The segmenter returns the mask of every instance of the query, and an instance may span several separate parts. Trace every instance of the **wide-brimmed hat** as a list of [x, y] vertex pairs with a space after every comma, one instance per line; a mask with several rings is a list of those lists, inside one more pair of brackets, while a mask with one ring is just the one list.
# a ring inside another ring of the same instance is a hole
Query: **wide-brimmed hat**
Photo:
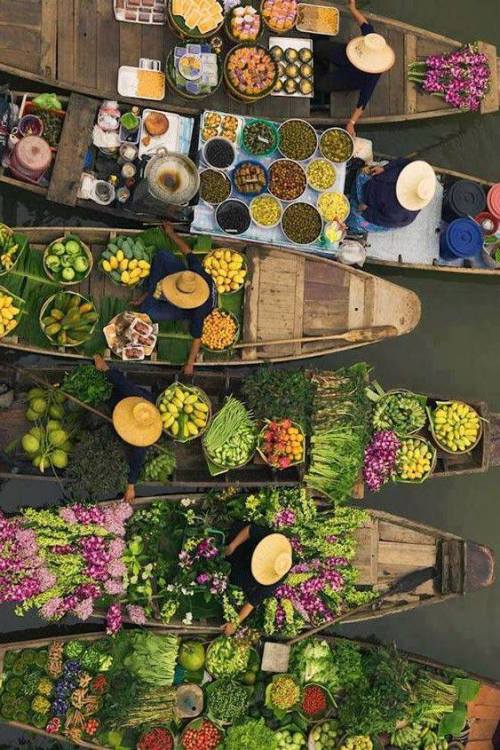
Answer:
[[257, 582], [263, 585], [271, 585], [279, 581], [282, 577], [288, 573], [292, 565], [292, 548], [289, 540], [283, 534], [275, 533], [267, 536], [257, 544], [251, 558], [251, 571], [253, 576]]
[[146, 447], [152, 445], [160, 438], [162, 431], [162, 419], [158, 409], [146, 399], [135, 396], [122, 399], [115, 407], [112, 416], [114, 429], [124, 441], [136, 447]]
[[375, 33], [371, 33], [363, 36], [356, 37], [347, 44], [346, 53], [349, 60], [355, 67], [364, 72], [375, 74], [379, 74], [387, 71], [392, 68], [395, 62], [395, 52], [386, 41], [384, 37]]
[[199, 274], [191, 271], [183, 271], [169, 275], [160, 281], [162, 293], [167, 300], [178, 307], [184, 309], [190, 309], [198, 307], [205, 303], [209, 297], [210, 291], [208, 284]]
[[429, 204], [432, 200], [435, 194], [437, 183], [436, 176], [431, 166], [426, 161], [414, 161], [407, 165], [401, 172], [396, 183], [396, 196], [398, 201], [403, 208], [412, 211], [419, 211]]

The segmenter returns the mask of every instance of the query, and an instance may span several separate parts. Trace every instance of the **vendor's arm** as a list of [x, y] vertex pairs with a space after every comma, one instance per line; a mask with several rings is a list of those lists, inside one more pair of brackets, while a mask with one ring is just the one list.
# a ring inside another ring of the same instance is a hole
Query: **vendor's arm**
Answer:
[[147, 448], [129, 446], [129, 465], [128, 482], [123, 499], [128, 502], [132, 502], [135, 498], [135, 486], [139, 478], [147, 453]]
[[354, 20], [361, 26], [368, 23], [367, 18], [357, 9], [356, 0], [349, 0], [348, 5], [349, 10]]
[[201, 338], [193, 338], [188, 358], [183, 368], [184, 375], [194, 375], [194, 369], [201, 345]]
[[250, 525], [248, 525], [242, 529], [228, 545], [225, 550], [225, 555], [228, 556], [232, 555], [239, 546], [249, 540], [250, 536], [251, 529]]
[[179, 236], [170, 223], [167, 222], [163, 224], [165, 234], [167, 235], [180, 251], [184, 255], [186, 256], [192, 253], [192, 249], [185, 241], [181, 236]]
[[251, 603], [245, 603], [241, 609], [238, 616], [239, 622], [239, 626], [232, 623], [226, 623], [223, 627], [223, 631], [226, 636], [230, 636], [234, 634], [243, 621], [253, 612], [254, 608]]

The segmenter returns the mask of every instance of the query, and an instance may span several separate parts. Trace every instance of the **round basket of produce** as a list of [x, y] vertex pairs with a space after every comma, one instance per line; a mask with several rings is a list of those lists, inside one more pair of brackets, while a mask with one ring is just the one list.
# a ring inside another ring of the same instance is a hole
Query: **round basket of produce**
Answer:
[[244, 201], [237, 199], [229, 199], [220, 204], [216, 209], [215, 216], [217, 224], [221, 231], [227, 234], [234, 235], [240, 235], [247, 231], [250, 226], [251, 222], [249, 207]]
[[240, 326], [236, 317], [231, 313], [218, 308], [214, 308], [204, 321], [201, 341], [203, 348], [211, 352], [222, 352], [230, 350], [238, 340], [240, 335]]
[[245, 4], [233, 8], [226, 14], [225, 23], [225, 31], [230, 40], [237, 44], [244, 43], [251, 43], [257, 41], [263, 33], [263, 25], [260, 13], [252, 4]]
[[210, 719], [224, 726], [236, 722], [244, 717], [248, 709], [250, 700], [250, 694], [249, 687], [245, 686], [241, 682], [231, 678], [220, 678], [208, 684], [205, 688], [207, 714]]
[[307, 186], [307, 181], [306, 174], [301, 165], [290, 159], [277, 159], [270, 164], [269, 171], [269, 192], [281, 201], [290, 202], [297, 200], [304, 194]]
[[267, 685], [265, 692], [265, 705], [279, 716], [288, 713], [297, 709], [300, 703], [301, 689], [294, 676], [290, 674], [284, 673], [275, 675]]
[[229, 248], [219, 248], [211, 251], [203, 260], [204, 269], [214, 280], [219, 294], [225, 294], [229, 295], [237, 293], [243, 287], [247, 273], [247, 265], [245, 256], [242, 254]]
[[337, 221], [342, 224], [346, 220], [350, 212], [350, 203], [347, 196], [339, 192], [330, 191], [322, 193], [318, 198], [317, 207], [319, 212], [324, 221], [329, 222]]
[[242, 131], [240, 139], [240, 145], [243, 150], [250, 155], [262, 157], [271, 155], [277, 149], [278, 139], [278, 130], [275, 124], [262, 119], [255, 119], [247, 122]]
[[234, 163], [236, 159], [236, 150], [233, 142], [228, 138], [221, 136], [216, 136], [207, 140], [203, 148], [202, 153], [203, 160], [214, 169], [221, 170], [229, 169]]
[[422, 437], [418, 436], [402, 438], [400, 447], [397, 453], [394, 480], [399, 483], [408, 483], [421, 484], [429, 477], [436, 467], [437, 457], [437, 453], [436, 449], [429, 441]]
[[285, 208], [281, 222], [282, 231], [291, 243], [297, 245], [308, 245], [317, 242], [322, 232], [323, 224], [319, 211], [313, 206], [304, 202], [294, 202]]
[[308, 184], [315, 192], [323, 193], [334, 186], [336, 178], [336, 171], [333, 165], [329, 160], [322, 158], [318, 158], [311, 161], [307, 167], [306, 173]]
[[19, 259], [20, 258], [22, 249], [16, 239], [13, 230], [4, 224], [0, 223], [0, 276], [8, 273], [13, 270]]
[[173, 734], [167, 727], [161, 726], [156, 726], [149, 729], [141, 734], [136, 745], [137, 750], [150, 750], [153, 748], [157, 748], [163, 750], [174, 750], [175, 746], [175, 739]]
[[330, 693], [324, 686], [314, 683], [309, 683], [302, 689], [300, 701], [299, 712], [308, 722], [324, 719], [331, 711], [334, 705], [333, 699]]
[[133, 237], [119, 236], [109, 241], [105, 250], [101, 255], [99, 262], [100, 268], [110, 279], [115, 285], [131, 288], [138, 286], [149, 276], [150, 272], [152, 255], [154, 250], [153, 246], [146, 246], [140, 237]]
[[444, 402], [438, 401], [435, 408], [428, 411], [431, 431], [434, 441], [442, 450], [455, 455], [465, 454], [473, 450], [479, 443], [483, 434], [483, 426], [481, 418], [475, 409], [464, 402], [458, 401], [452, 401]]
[[330, 719], [328, 720], [319, 722], [310, 730], [308, 738], [308, 750], [333, 750], [337, 750], [339, 741], [340, 733], [338, 723], [335, 719]]
[[281, 204], [278, 199], [271, 195], [267, 194], [253, 198], [250, 204], [250, 216], [255, 225], [263, 229], [272, 229], [280, 224], [283, 212]]
[[12, 333], [19, 324], [22, 313], [22, 309], [25, 301], [18, 297], [5, 288], [0, 285], [0, 339]]
[[206, 0], [205, 7], [203, 14], [199, 11], [200, 4], [199, 0], [185, 0], [181, 3], [174, 0], [168, 0], [167, 6], [169, 22], [173, 29], [181, 38], [198, 39], [204, 39], [215, 35], [222, 27], [224, 22], [223, 7], [222, 3], [217, 0]]
[[179, 742], [179, 746], [180, 750], [215, 750], [223, 745], [224, 737], [224, 731], [206, 716], [200, 716], [187, 724], [182, 733]]
[[206, 203], [212, 206], [216, 206], [229, 198], [231, 194], [232, 188], [231, 181], [225, 173], [217, 169], [208, 168], [200, 171], [200, 198]]
[[295, 26], [297, 20], [298, 6], [297, 0], [262, 0], [261, 5], [261, 14], [265, 24], [271, 31], [277, 34], [283, 34], [291, 31]]
[[211, 642], [207, 649], [205, 667], [210, 676], [215, 679], [224, 677], [229, 678], [244, 674], [249, 668], [251, 658], [252, 650], [248, 643], [242, 640], [224, 636], [220, 636]]
[[275, 735], [277, 743], [277, 750], [305, 750], [307, 743], [306, 737], [302, 731], [297, 727], [291, 725], [289, 726], [280, 728], [277, 730]]
[[229, 93], [234, 97], [242, 101], [250, 103], [263, 98], [270, 94], [275, 87], [278, 76], [278, 66], [271, 57], [267, 49], [258, 45], [248, 45], [240, 44], [230, 50], [226, 57], [224, 65], [224, 79]]
[[335, 127], [325, 130], [321, 135], [319, 141], [319, 149], [322, 156], [327, 159], [335, 163], [341, 164], [350, 160], [354, 151], [354, 141], [350, 134], [342, 128]]
[[284, 419], [276, 421], [266, 420], [266, 424], [259, 434], [257, 449], [258, 453], [269, 466], [281, 470], [303, 463], [305, 459], [305, 438], [304, 433], [300, 425], [288, 419]]
[[157, 405], [161, 413], [164, 432], [176, 441], [185, 443], [202, 436], [210, 423], [212, 412], [211, 401], [203, 390], [195, 386], [173, 383], [157, 398]]
[[89, 340], [94, 332], [99, 317], [93, 302], [78, 293], [70, 291], [61, 291], [51, 296], [43, 303], [39, 317], [40, 324], [42, 331], [52, 344], [63, 347], [77, 347]]
[[260, 162], [252, 160], [245, 160], [238, 163], [234, 168], [231, 175], [233, 186], [239, 196], [248, 197], [254, 197], [259, 195], [267, 189], [268, 183], [268, 177], [267, 170]]
[[318, 145], [318, 136], [311, 124], [303, 120], [294, 118], [283, 122], [279, 128], [278, 135], [279, 135], [278, 148], [283, 157], [298, 161], [305, 161], [311, 158], [316, 152]]
[[68, 235], [52, 241], [45, 250], [43, 256], [43, 268], [49, 278], [63, 286], [68, 286], [79, 283], [90, 275], [93, 265], [93, 257], [90, 248], [76, 235]]
[[[166, 78], [172, 89], [184, 98], [191, 100], [200, 100], [216, 93], [222, 81], [223, 73], [223, 68], [220, 56], [215, 51], [209, 42], [205, 42], [200, 53], [199, 45], [195, 45], [191, 42], [177, 44], [169, 53], [166, 63]], [[194, 51], [195, 46], [199, 49]]]
[[371, 398], [376, 401], [372, 417], [372, 424], [375, 430], [389, 430], [395, 432], [398, 437], [403, 437], [415, 434], [424, 428], [427, 423], [427, 415], [426, 408], [427, 400], [426, 396], [416, 394], [404, 389], [399, 389], [380, 394], [379, 398], [375, 396]]
[[240, 468], [248, 463], [252, 458], [255, 452], [257, 440], [257, 432], [250, 414], [242, 403], [230, 396], [226, 400], [222, 408], [213, 418], [210, 426], [203, 438], [203, 450], [208, 461], [220, 469], [220, 473], [233, 469]]

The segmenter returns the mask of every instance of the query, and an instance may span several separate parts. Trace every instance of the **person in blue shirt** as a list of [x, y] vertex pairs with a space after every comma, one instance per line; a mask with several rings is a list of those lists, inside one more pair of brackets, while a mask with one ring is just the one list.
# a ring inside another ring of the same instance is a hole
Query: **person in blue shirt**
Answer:
[[154, 322], [184, 320], [189, 321], [189, 330], [193, 340], [187, 361], [183, 368], [185, 374], [192, 375], [200, 347], [204, 320], [217, 304], [217, 291], [212, 277], [206, 273], [201, 262], [193, 252], [191, 247], [177, 234], [171, 225], [166, 223], [163, 230], [185, 257], [186, 265], [169, 251], [159, 251], [154, 255], [146, 292], [134, 302], [140, 312], [147, 313]]
[[335, 91], [359, 91], [358, 102], [346, 125], [346, 129], [352, 137], [356, 137], [356, 125], [363, 113], [376, 87], [381, 75], [392, 67], [395, 61], [395, 53], [382, 36], [375, 33], [374, 28], [356, 6], [356, 0], [349, 0], [349, 9], [355, 21], [359, 24], [362, 35], [353, 39], [347, 44], [324, 39], [314, 43], [314, 56], [316, 67], [315, 87], [317, 91], [327, 93]]

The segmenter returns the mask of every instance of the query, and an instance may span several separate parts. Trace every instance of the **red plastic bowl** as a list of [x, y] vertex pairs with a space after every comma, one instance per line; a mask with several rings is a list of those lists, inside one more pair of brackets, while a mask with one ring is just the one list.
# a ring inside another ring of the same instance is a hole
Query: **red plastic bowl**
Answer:
[[[498, 231], [500, 227], [500, 220], [490, 212], [482, 212], [475, 217], [475, 221], [480, 224], [486, 236], [495, 235]], [[488, 220], [493, 223], [493, 228], [488, 231], [484, 228], [483, 223]]]

